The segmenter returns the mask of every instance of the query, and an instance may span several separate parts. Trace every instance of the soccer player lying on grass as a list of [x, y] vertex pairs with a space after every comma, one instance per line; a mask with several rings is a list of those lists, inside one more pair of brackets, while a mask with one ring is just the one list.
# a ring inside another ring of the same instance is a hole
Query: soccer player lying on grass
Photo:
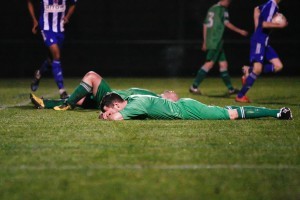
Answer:
[[62, 99], [58, 100], [48, 99], [42, 99], [37, 97], [33, 94], [30, 95], [31, 100], [35, 107], [40, 109], [47, 108], [53, 108], [56, 110], [67, 110], [75, 108], [77, 106], [87, 109], [98, 109], [103, 96], [107, 93], [113, 91], [119, 94], [124, 98], [134, 94], [149, 95], [168, 99], [172, 101], [177, 101], [178, 97], [176, 93], [172, 91], [166, 91], [160, 95], [154, 93], [148, 90], [139, 88], [131, 88], [127, 90], [112, 90], [105, 80], [98, 74], [96, 72], [90, 71], [84, 76], [81, 82], [74, 91], [70, 97], [66, 100]]
[[224, 108], [216, 106], [209, 106], [190, 98], [182, 98], [175, 102], [169, 101], [165, 99], [147, 95], [132, 95], [124, 99], [119, 95], [112, 92], [104, 96], [100, 104], [100, 108], [102, 112], [99, 116], [100, 119], [109, 120], [118, 120], [141, 119], [165, 119], [170, 120], [174, 119], [193, 120], [221, 120], [248, 119], [266, 117], [271, 117], [288, 120], [292, 118], [292, 114], [290, 109], [285, 107], [280, 109], [268, 109], [263, 107], [243, 106], [245, 107], [233, 106], [228, 106]]

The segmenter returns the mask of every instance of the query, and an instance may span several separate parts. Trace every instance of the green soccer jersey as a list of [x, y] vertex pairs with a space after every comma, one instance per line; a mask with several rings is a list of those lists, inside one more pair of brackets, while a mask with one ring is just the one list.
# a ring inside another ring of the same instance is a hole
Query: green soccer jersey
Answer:
[[89, 99], [93, 99], [91, 100], [95, 102], [88, 102], [88, 104], [92, 104], [91, 106], [89, 105], [88, 107], [93, 107], [98, 108], [103, 97], [104, 96], [109, 92], [114, 92], [118, 94], [124, 99], [131, 95], [137, 94], [144, 95], [160, 96], [148, 90], [139, 88], [130, 88], [126, 90], [115, 90], [111, 89], [111, 88], [107, 82], [103, 79], [98, 87], [97, 92], [95, 98], [94, 95], [91, 95]]
[[218, 4], [215, 4], [208, 10], [204, 23], [207, 27], [206, 44], [207, 49], [216, 49], [218, 45], [222, 42], [222, 39], [225, 27], [224, 24], [225, 23], [230, 20], [229, 19], [229, 14], [227, 8], [224, 7]]
[[164, 99], [156, 97], [144, 95], [132, 95], [126, 99], [128, 102], [126, 106], [120, 113], [125, 120], [132, 119], [147, 119], [145, 118], [154, 119], [182, 119], [191, 120], [214, 119], [214, 120], [221, 119], [230, 119], [227, 109], [215, 106], [208, 106], [197, 101], [192, 99], [187, 98], [183, 98], [176, 102], [174, 102]]
[[150, 90], [138, 88], [130, 88], [126, 90], [114, 90], [112, 91], [118, 94], [124, 99], [126, 99], [128, 96], [133, 95], [139, 94], [140, 95], [149, 95], [158, 97], [160, 96], [155, 93], [151, 92]]

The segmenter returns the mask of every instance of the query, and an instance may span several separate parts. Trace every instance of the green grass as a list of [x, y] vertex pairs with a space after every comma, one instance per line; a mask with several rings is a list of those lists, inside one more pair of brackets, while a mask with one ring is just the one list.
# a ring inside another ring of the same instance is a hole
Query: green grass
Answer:
[[[111, 122], [98, 120], [98, 111], [77, 109], [65, 112], [59, 112], [51, 110], [35, 110], [29, 100], [29, 79], [0, 79], [0, 199], [146, 199], [300, 199], [300, 121], [299, 117], [300, 87], [300, 77], [288, 78], [271, 77], [259, 79], [249, 93], [253, 105], [274, 108], [288, 106], [293, 110], [294, 121], [284, 121], [268, 118], [253, 120], [219, 121], [162, 121], [156, 120]], [[223, 106], [228, 105], [235, 105], [234, 96], [225, 96], [226, 90], [219, 78], [209, 78], [204, 81], [202, 88], [203, 96], [192, 96], [187, 90], [193, 78], [167, 79], [106, 78], [113, 88], [122, 89], [133, 87], [148, 88], [158, 93], [166, 89], [176, 90], [181, 97], [192, 97], [205, 103]], [[40, 89], [35, 93], [39, 96], [58, 98], [57, 89], [52, 79], [42, 79]], [[65, 80], [68, 91], [71, 92], [79, 82], [79, 78]], [[240, 79], [233, 79], [235, 85], [240, 86]]]

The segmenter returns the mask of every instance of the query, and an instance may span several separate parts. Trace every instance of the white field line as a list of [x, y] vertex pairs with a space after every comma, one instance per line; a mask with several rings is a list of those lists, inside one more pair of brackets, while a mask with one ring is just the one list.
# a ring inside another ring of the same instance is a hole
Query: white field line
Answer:
[[[14, 105], [0, 105], [0, 110], [3, 110], [9, 108], [20, 107], [28, 105], [31, 101], [30, 99], [16, 104]], [[55, 93], [51, 94], [43, 95], [44, 98], [48, 98], [56, 94], [57, 93]], [[28, 99], [29, 97], [29, 92], [28, 94]]]
[[139, 165], [102, 165], [80, 166], [66, 165], [54, 166], [48, 165], [50, 166], [39, 166], [23, 165], [11, 167], [0, 166], [0, 170], [17, 171], [21, 170], [38, 171], [56, 170], [60, 171], [79, 170], [89, 169], [92, 170], [150, 170], [224, 170], [228, 169], [233, 170], [300, 170], [300, 165], [274, 165], [270, 164], [254, 165], [246, 165], [234, 164], [230, 165], [222, 164], [197, 164], [193, 165], [149, 165], [145, 166]]

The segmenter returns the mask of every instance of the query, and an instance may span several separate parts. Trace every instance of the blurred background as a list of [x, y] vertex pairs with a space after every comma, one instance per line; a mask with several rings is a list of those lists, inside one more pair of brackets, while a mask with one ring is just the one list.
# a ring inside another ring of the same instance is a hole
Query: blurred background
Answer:
[[[75, 12], [66, 28], [66, 37], [62, 55], [62, 62], [65, 77], [83, 76], [88, 70], [93, 70], [104, 76], [117, 77], [193, 77], [205, 60], [205, 53], [201, 51], [202, 33], [202, 24], [208, 8], [219, 1], [213, 0], [86, 0], [78, 0]], [[44, 60], [47, 53], [40, 34], [35, 35], [31, 34], [32, 22], [28, 12], [26, 0], [10, 0], [2, 2], [3, 8], [0, 13], [1, 17], [0, 24], [1, 29], [0, 46], [1, 71], [0, 77], [32, 77], [34, 72]], [[300, 75], [300, 68], [298, 61], [300, 40], [298, 36], [300, 32], [300, 24], [296, 13], [300, 7], [300, 1], [294, 0], [283, 0], [280, 4], [280, 10], [288, 19], [289, 25], [286, 29], [274, 31], [271, 36], [271, 44], [276, 50], [283, 62], [285, 67], [281, 74], [289, 76]], [[224, 36], [225, 42], [225, 49], [228, 59], [231, 76], [241, 76], [241, 65], [248, 64], [249, 44], [250, 36], [245, 38], [226, 29]], [[234, 0], [229, 8], [230, 20], [233, 24], [252, 33], [253, 29], [253, 8], [267, 0]], [[218, 66], [209, 73], [213, 75], [218, 75]], [[37, 12], [40, 1], [35, 0]]]

